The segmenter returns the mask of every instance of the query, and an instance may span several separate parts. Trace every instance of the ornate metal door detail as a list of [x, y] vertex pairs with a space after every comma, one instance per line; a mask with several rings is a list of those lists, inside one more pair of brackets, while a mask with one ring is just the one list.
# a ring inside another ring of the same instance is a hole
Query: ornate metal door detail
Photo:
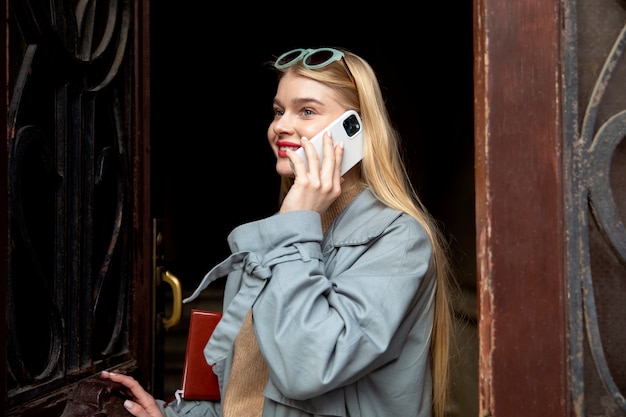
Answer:
[[566, 57], [566, 86], [572, 86], [566, 93], [566, 125], [573, 130], [565, 132], [565, 163], [570, 189], [566, 194], [570, 211], [567, 217], [570, 240], [568, 244], [568, 268], [570, 280], [571, 311], [584, 313], [571, 315], [571, 352], [573, 403], [577, 416], [622, 415], [626, 409], [626, 368], [624, 360], [626, 353], [626, 337], [623, 308], [626, 297], [626, 172], [626, 109], [626, 63], [623, 58], [626, 45], [626, 2], [580, 0], [569, 2], [565, 51], [578, 51]]
[[[55, 390], [68, 387], [102, 369], [131, 362], [129, 351], [129, 301], [132, 279], [133, 157], [133, 66], [130, 58], [133, 8], [130, 0], [88, 1], [51, 1], [9, 0], [9, 222], [8, 238], [10, 248], [6, 302], [7, 326], [7, 392], [4, 401], [12, 416], [18, 405], [40, 398]], [[43, 415], [61, 415], [67, 403], [56, 398], [42, 402]], [[78, 389], [74, 398], [88, 397]]]

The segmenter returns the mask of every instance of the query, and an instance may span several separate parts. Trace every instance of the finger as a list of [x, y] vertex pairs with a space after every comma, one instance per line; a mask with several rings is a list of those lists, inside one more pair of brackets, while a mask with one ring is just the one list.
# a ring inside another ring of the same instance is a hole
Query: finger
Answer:
[[104, 371], [103, 371], [101, 376], [123, 385], [129, 389], [134, 397], [134, 401], [129, 400], [125, 401], [124, 405], [133, 415], [141, 417], [153, 417], [162, 416], [160, 409], [153, 396], [148, 393], [133, 377], [127, 375]]
[[[303, 175], [307, 173], [307, 167], [303, 158], [296, 152], [288, 149], [287, 153], [287, 157], [289, 160], [294, 176]], [[302, 137], [301, 142], [308, 141], [306, 137]], [[302, 146], [306, 153], [306, 150], [301, 143], [301, 148]]]
[[123, 404], [124, 406], [128, 411], [130, 413], [135, 416], [142, 417], [149, 417], [150, 415], [138, 404], [130, 400], [125, 400]]
[[[335, 152], [332, 137], [332, 133], [329, 131], [324, 134], [323, 141], [323, 155], [331, 155], [335, 156]], [[327, 158], [323, 158], [322, 163], [322, 169], [332, 172], [334, 170], [336, 163], [336, 157], [331, 157]]]
[[137, 402], [130, 400], [125, 400], [123, 405], [129, 413], [137, 417], [163, 417], [163, 413], [161, 413], [160, 409], [157, 405], [153, 406], [146, 407]]
[[128, 388], [131, 392], [133, 396], [138, 397], [144, 395], [149, 395], [133, 377], [126, 375], [112, 372], [102, 371], [102, 376], [111, 380], [119, 383], [123, 385]]
[[301, 141], [301, 145], [304, 149], [305, 155], [307, 159], [308, 169], [308, 173], [316, 173], [320, 171], [321, 167], [321, 161], [315, 146], [312, 142], [305, 137], [303, 137]]
[[342, 163], [344, 152], [344, 143], [340, 141], [334, 149], [335, 161], [335, 170], [336, 176], [335, 174], [334, 178], [341, 178], [341, 173]]

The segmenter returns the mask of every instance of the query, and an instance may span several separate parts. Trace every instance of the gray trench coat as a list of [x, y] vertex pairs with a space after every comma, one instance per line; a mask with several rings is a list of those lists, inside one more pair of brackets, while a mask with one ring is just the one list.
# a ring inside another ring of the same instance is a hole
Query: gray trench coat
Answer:
[[[319, 213], [302, 211], [279, 214], [235, 228], [227, 238], [233, 255], [208, 273], [194, 294], [186, 302], [193, 299], [215, 279], [228, 275], [224, 298], [224, 315], [205, 349], [206, 360], [213, 365], [222, 389], [227, 385], [233, 354], [233, 342], [249, 309], [253, 309], [253, 326], [258, 343], [269, 369], [269, 379], [265, 388], [264, 417], [343, 416], [356, 417], [430, 417], [432, 389], [429, 359], [429, 345], [433, 322], [435, 280], [432, 259], [432, 246], [422, 226], [410, 216], [384, 206], [366, 188], [340, 215], [323, 235]], [[221, 416], [220, 402], [184, 401], [163, 407], [165, 416]]]

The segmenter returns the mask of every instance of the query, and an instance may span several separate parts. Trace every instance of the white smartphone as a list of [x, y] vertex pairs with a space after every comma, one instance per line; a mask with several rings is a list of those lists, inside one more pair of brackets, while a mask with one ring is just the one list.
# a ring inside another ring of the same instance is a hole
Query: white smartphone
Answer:
[[[342, 176], [362, 159], [363, 149], [363, 131], [362, 122], [357, 112], [353, 110], [348, 110], [341, 116], [334, 121], [312, 138], [310, 140], [317, 152], [321, 162], [323, 159], [323, 136], [325, 132], [330, 131], [332, 136], [333, 143], [336, 144], [340, 142], [344, 142], [344, 152], [342, 161], [341, 172]], [[305, 155], [304, 148], [300, 148], [295, 151], [303, 159], [308, 171], [308, 163]]]

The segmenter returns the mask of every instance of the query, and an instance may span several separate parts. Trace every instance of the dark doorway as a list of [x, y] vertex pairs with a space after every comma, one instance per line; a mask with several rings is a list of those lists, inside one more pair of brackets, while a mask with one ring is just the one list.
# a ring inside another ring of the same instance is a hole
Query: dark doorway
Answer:
[[[473, 228], [473, 200], [463, 200], [462, 219], [457, 219], [459, 199], [471, 197], [473, 192], [473, 116], [471, 10], [449, 16], [458, 22], [446, 25], [458, 33], [459, 44], [452, 46], [428, 38], [418, 29], [414, 36], [417, 42], [402, 42], [407, 37], [383, 36], [374, 41], [336, 34], [278, 37], [269, 27], [263, 31], [233, 27], [225, 33], [206, 33], [206, 24], [196, 20], [205, 19], [179, 10], [161, 10], [162, 5], [155, 3], [153, 7], [152, 66], [152, 94], [153, 200], [168, 224], [170, 265], [186, 285], [195, 285], [211, 266], [228, 255], [225, 237], [237, 225], [272, 213], [277, 207], [279, 178], [274, 170], [274, 158], [266, 141], [266, 130], [271, 118], [272, 101], [275, 85], [273, 72], [264, 64], [289, 48], [331, 45], [346, 47], [367, 59], [378, 74], [394, 121], [402, 134], [412, 176], [423, 200], [436, 217], [452, 230], [461, 221]], [[165, 16], [168, 22], [182, 22], [173, 28], [164, 29]], [[233, 40], [244, 34], [245, 45]], [[450, 196], [451, 189], [458, 194], [460, 186], [463, 193]]]

